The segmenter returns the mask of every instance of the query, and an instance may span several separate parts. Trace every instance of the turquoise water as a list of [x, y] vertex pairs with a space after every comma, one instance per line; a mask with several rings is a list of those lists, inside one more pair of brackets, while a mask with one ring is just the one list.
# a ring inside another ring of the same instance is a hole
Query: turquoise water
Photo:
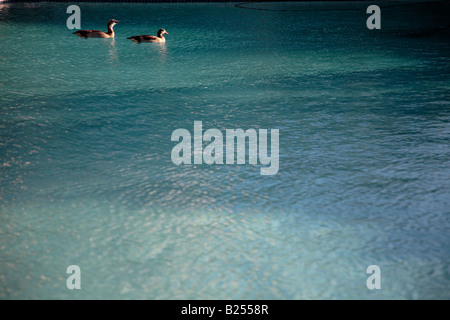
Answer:
[[[305, 3], [251, 4], [266, 11], [237, 8], [232, 4], [80, 4], [83, 28], [104, 30], [107, 19], [119, 19], [115, 39], [79, 39], [66, 26], [68, 3], [17, 4], [0, 6], [0, 173], [0, 298], [119, 299], [449, 299], [450, 117], [450, 79], [449, 4], [441, 3], [387, 7], [395, 3], [382, 2], [382, 30], [366, 29], [366, 3]], [[280, 170], [276, 176], [262, 176], [253, 165], [197, 165], [176, 167], [171, 160], [171, 133], [179, 127], [193, 131], [194, 121], [203, 121], [203, 128], [280, 129]], [[137, 34], [155, 34], [160, 27], [170, 32], [165, 45], [131, 43], [126, 37]], [[82, 290], [69, 291], [66, 287], [66, 267], [79, 264], [82, 274]], [[382, 290], [367, 290], [367, 266], [379, 264], [382, 274]]]

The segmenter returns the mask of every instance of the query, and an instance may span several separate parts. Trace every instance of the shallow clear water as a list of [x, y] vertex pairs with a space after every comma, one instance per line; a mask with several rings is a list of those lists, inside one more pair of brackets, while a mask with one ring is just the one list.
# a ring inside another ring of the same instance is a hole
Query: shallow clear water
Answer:
[[[68, 3], [0, 6], [0, 172], [0, 298], [259, 299], [347, 298], [380, 299], [450, 299], [449, 241], [450, 175], [450, 47], [448, 26], [449, 4], [439, 3], [382, 8], [382, 30], [369, 31], [366, 27], [365, 3], [313, 4], [252, 4], [261, 8], [291, 11], [266, 11], [237, 8], [232, 4], [81, 4], [83, 28], [104, 29], [107, 19], [117, 18], [116, 39], [78, 39], [66, 25]], [[179, 127], [193, 131], [193, 121], [203, 121], [204, 128], [280, 129], [280, 172], [275, 176], [261, 176], [253, 165], [175, 166], [171, 161], [171, 133]], [[125, 37], [137, 34], [153, 34], [163, 26], [170, 34], [165, 45], [132, 43]], [[71, 291], [66, 288], [66, 268], [73, 263], [82, 269], [82, 291]], [[366, 268], [374, 263], [382, 269], [382, 290], [371, 291], [366, 288]]]

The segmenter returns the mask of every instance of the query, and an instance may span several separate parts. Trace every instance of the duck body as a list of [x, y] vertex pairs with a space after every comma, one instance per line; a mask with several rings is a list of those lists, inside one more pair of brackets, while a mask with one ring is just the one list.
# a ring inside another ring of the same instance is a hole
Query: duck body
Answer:
[[157, 36], [147, 35], [143, 35], [133, 36], [126, 39], [131, 39], [133, 42], [142, 43], [142, 42], [147, 43], [162, 43], [166, 41], [165, 37], [164, 39], [164, 34], [167, 34], [168, 36], [168, 32], [167, 31], [163, 29], [159, 29], [157, 33]]
[[107, 26], [108, 31], [106, 32], [101, 31], [97, 30], [80, 30], [73, 33], [82, 38], [114, 38], [115, 34], [113, 28], [120, 21], [113, 19], [112, 19], [108, 21]]
[[110, 34], [106, 33], [102, 31], [96, 30], [81, 30], [74, 33], [75, 34], [80, 37], [83, 38], [110, 38], [114, 37], [114, 33]]

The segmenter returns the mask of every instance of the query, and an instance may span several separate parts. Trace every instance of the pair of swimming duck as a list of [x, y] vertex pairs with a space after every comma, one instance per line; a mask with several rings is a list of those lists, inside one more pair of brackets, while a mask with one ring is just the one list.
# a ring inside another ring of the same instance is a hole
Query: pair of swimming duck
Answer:
[[[73, 33], [78, 36], [84, 38], [113, 38], [115, 35], [113, 28], [116, 24], [120, 22], [120, 21], [114, 19], [110, 19], [107, 24], [107, 32], [96, 30], [80, 30]], [[158, 29], [157, 36], [147, 35], [142, 35], [134, 36], [127, 38], [135, 42], [140, 43], [144, 42], [155, 43], [165, 42], [164, 34], [168, 34], [165, 29]]]

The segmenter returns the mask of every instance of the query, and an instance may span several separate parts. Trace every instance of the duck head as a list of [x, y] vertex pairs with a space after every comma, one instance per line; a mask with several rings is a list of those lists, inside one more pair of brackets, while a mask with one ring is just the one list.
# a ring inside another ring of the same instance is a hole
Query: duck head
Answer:
[[108, 27], [112, 27], [116, 25], [116, 24], [120, 22], [120, 21], [113, 19], [112, 19], [108, 21], [107, 25]]
[[165, 34], [169, 35], [169, 33], [164, 29], [159, 29], [157, 33], [157, 36], [160, 37], [161, 37]]

